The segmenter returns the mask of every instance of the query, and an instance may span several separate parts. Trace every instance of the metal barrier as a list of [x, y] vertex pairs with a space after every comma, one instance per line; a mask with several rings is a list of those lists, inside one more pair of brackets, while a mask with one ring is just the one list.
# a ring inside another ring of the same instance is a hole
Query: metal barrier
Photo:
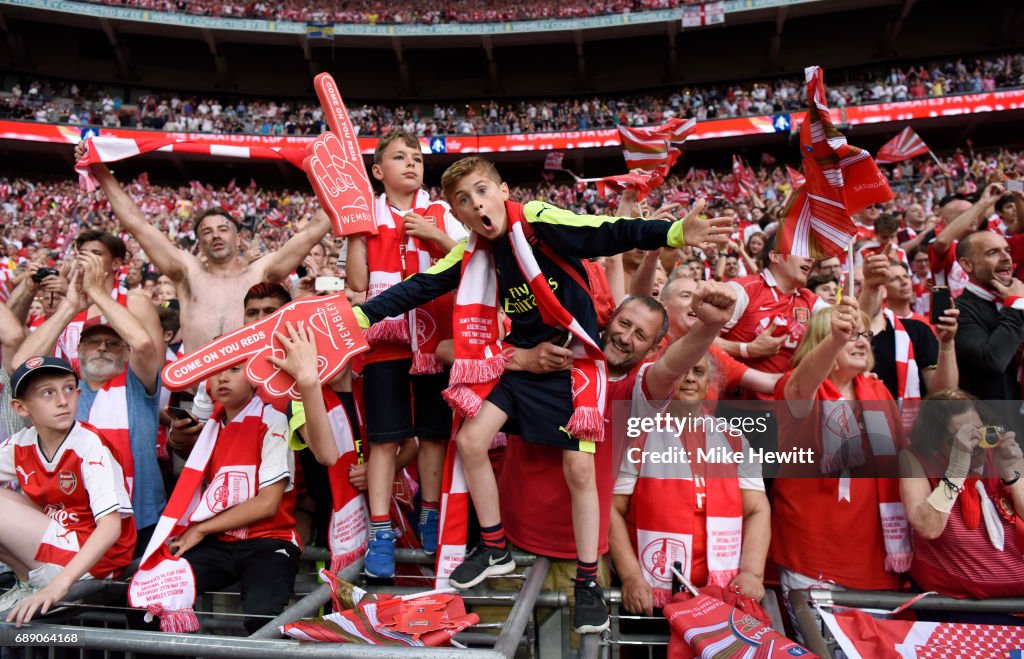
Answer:
[[[883, 591], [809, 589], [789, 591], [789, 599], [805, 647], [822, 657], [835, 657], [837, 646], [834, 639], [814, 612], [815, 605], [825, 608], [840, 607], [891, 611], [904, 606], [914, 594]], [[994, 598], [982, 600], [966, 600], [937, 595], [928, 595], [908, 605], [907, 609], [922, 611], [954, 611], [976, 613], [1024, 613], [1024, 598]]]

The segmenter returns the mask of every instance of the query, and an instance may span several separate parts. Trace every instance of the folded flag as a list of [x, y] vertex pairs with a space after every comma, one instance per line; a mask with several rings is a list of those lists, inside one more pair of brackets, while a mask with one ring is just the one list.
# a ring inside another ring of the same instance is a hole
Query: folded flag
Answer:
[[821, 67], [814, 66], [805, 68], [809, 109], [800, 129], [800, 141], [806, 182], [788, 200], [777, 236], [776, 252], [817, 259], [843, 254], [858, 231], [850, 216], [872, 204], [891, 200], [894, 195], [887, 182], [868, 152], [848, 144], [845, 138], [832, 123]]
[[605, 197], [610, 193], [620, 193], [628, 188], [636, 188], [638, 199], [642, 199], [647, 193], [661, 185], [664, 181], [664, 174], [658, 170], [639, 170], [627, 174], [604, 177], [599, 179], [595, 182], [600, 197]]
[[629, 169], [658, 169], [666, 173], [677, 161], [681, 152], [669, 144], [682, 142], [694, 132], [696, 127], [696, 119], [685, 120], [674, 118], [661, 125], [644, 127], [631, 127], [619, 125], [620, 136], [623, 147], [625, 160]]
[[922, 138], [909, 126], [902, 130], [899, 134], [880, 148], [875, 159], [877, 163], [896, 163], [911, 158], [931, 153]]

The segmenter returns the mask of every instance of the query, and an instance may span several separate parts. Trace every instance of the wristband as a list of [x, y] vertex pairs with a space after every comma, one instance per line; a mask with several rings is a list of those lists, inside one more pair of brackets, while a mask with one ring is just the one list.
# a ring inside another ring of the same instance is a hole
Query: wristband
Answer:
[[971, 459], [972, 455], [961, 450], [955, 441], [950, 451], [949, 462], [945, 475], [951, 478], [962, 480], [966, 478], [970, 469]]
[[953, 496], [949, 496], [948, 489], [944, 483], [940, 483], [929, 495], [926, 499], [927, 503], [936, 511], [945, 514], [949, 514], [954, 506], [958, 494], [954, 489]]
[[749, 344], [745, 342], [741, 342], [739, 345], [739, 350], [741, 357], [746, 358], [750, 357], [748, 350], [748, 346]]
[[670, 247], [681, 248], [686, 246], [682, 219], [679, 219], [672, 223], [667, 235], [667, 245]]
[[361, 329], [366, 330], [372, 325], [369, 319], [363, 311], [360, 306], [356, 306], [352, 308], [352, 309], [357, 321], [357, 323]]
[[1020, 471], [1015, 470], [1013, 479], [1001, 479], [1001, 482], [1004, 487], [1009, 487], [1017, 483], [1020, 479], [1022, 475]]

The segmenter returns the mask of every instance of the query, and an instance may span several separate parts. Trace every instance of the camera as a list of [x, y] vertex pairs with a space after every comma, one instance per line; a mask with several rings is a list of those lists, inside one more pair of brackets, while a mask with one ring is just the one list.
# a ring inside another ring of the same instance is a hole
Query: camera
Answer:
[[1007, 431], [1006, 427], [1002, 426], [983, 426], [981, 429], [982, 438], [979, 444], [980, 448], [989, 449], [994, 448], [1000, 444], [1004, 435]]
[[32, 280], [36, 283], [41, 283], [45, 279], [50, 276], [59, 276], [59, 270], [52, 268], [40, 268], [31, 276]]

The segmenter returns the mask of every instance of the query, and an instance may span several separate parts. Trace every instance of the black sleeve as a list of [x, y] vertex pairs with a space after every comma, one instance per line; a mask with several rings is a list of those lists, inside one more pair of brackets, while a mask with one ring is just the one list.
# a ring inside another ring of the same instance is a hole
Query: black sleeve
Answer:
[[973, 364], [986, 371], [994, 373], [1004, 373], [1013, 360], [1024, 338], [1024, 313], [1006, 306], [998, 312], [998, 321], [993, 328], [983, 322], [983, 317], [973, 300], [965, 300], [958, 298], [956, 305], [961, 313], [955, 338], [955, 345], [959, 364]]
[[640, 218], [624, 218], [600, 216], [580, 215], [537, 201], [524, 205], [524, 215], [538, 239], [560, 254], [582, 258], [613, 255], [636, 249], [651, 250], [667, 246], [673, 222]]
[[391, 287], [359, 306], [372, 324], [387, 318], [405, 313], [455, 289], [461, 280], [461, 267], [462, 255], [465, 249], [465, 241], [458, 244], [440, 261], [428, 270], [417, 274]]
[[920, 321], [911, 319], [904, 319], [902, 322], [910, 339], [914, 352], [914, 358], [920, 370], [937, 366], [939, 345], [934, 333], [928, 325]]

